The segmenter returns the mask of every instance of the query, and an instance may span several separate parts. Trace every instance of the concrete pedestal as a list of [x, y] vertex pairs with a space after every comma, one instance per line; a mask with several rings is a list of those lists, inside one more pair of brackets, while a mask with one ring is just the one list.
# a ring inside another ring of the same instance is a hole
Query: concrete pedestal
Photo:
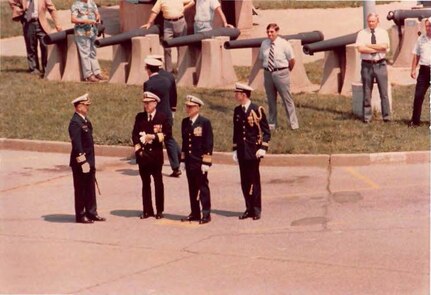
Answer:
[[66, 59], [63, 76], [62, 77], [62, 81], [78, 81], [76, 82], [82, 81], [83, 77], [81, 68], [81, 64], [77, 47], [75, 41], [74, 35], [67, 35], [67, 48]]
[[182, 46], [178, 48], [179, 53], [178, 56], [178, 65], [177, 86], [192, 86], [198, 84], [198, 78], [200, 74], [200, 66], [202, 57], [202, 53], [201, 44], [197, 44], [199, 45]]
[[[352, 88], [352, 111], [355, 116], [362, 118], [363, 116], [363, 91], [361, 82], [355, 82], [351, 84]], [[379, 93], [377, 83], [374, 83], [372, 94], [372, 98], [371, 103], [373, 114], [381, 114], [381, 102]], [[388, 92], [390, 109], [392, 114], [392, 94], [391, 83], [388, 83]]]
[[361, 70], [360, 59], [360, 55], [356, 48], [354, 44], [346, 45], [346, 56], [344, 76], [343, 83], [342, 81], [341, 95], [348, 96], [352, 96], [352, 88], [351, 86], [353, 82], [361, 82], [361, 76], [360, 72]]
[[125, 43], [112, 46], [113, 52], [113, 60], [111, 68], [110, 75], [109, 83], [114, 83], [125, 84], [127, 80], [128, 76], [129, 62], [130, 57], [131, 43], [127, 42]]
[[345, 50], [341, 49], [337, 51], [333, 50], [325, 52], [323, 73], [320, 88], [318, 92], [320, 94], [337, 94], [340, 92], [342, 83], [342, 60], [345, 59]]
[[48, 58], [47, 65], [45, 69], [45, 74], [44, 78], [48, 80], [57, 80], [57, 81], [61, 80], [65, 64], [65, 59], [67, 46], [66, 42], [61, 42], [63, 43], [48, 45]]
[[392, 67], [410, 67], [412, 59], [412, 52], [414, 45], [417, 40], [420, 29], [419, 22], [415, 19], [406, 19], [404, 22], [404, 31], [400, 45], [399, 54], [395, 57], [395, 61]]

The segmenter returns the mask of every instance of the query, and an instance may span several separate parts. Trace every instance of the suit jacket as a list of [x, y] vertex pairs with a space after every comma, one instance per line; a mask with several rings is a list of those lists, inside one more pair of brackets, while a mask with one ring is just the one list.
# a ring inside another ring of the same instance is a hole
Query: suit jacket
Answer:
[[173, 122], [172, 113], [170, 102], [170, 90], [171, 84], [167, 78], [163, 77], [159, 74], [156, 74], [151, 76], [148, 80], [144, 82], [143, 89], [145, 91], [149, 91], [155, 94], [160, 98], [160, 102], [157, 105], [157, 110], [166, 114], [169, 122], [171, 123], [171, 127]]
[[[172, 129], [168, 122], [166, 115], [162, 112], [156, 111], [154, 118], [149, 123], [148, 119], [148, 114], [145, 112], [141, 112], [136, 115], [135, 122], [132, 133], [132, 140], [135, 147], [135, 151], [137, 155], [137, 164], [144, 164], [150, 161], [154, 161], [162, 166], [163, 162], [163, 146], [164, 138], [168, 136], [172, 136]], [[143, 131], [147, 134], [154, 134], [155, 138], [151, 143], [143, 144], [140, 140], [141, 135], [139, 133]]]
[[[93, 130], [91, 122], [87, 118], [87, 121], [75, 112], [70, 122], [68, 130], [72, 145], [72, 149], [70, 157], [70, 167], [77, 167], [81, 165], [86, 161], [89, 163], [90, 167], [95, 168], [95, 162], [94, 143], [92, 134]], [[85, 157], [81, 156], [85, 154]]]
[[[233, 119], [234, 123], [233, 138], [233, 150], [237, 152], [238, 160], [256, 160], [256, 153], [258, 149], [262, 149], [267, 150], [271, 135], [270, 134], [269, 126], [263, 108], [251, 103], [246, 113], [245, 114], [241, 106], [237, 106], [234, 111], [234, 115]], [[256, 119], [256, 117], [260, 117], [260, 119]]]
[[175, 78], [173, 74], [163, 69], [160, 69], [159, 71], [159, 75], [168, 79], [170, 83], [169, 94], [169, 99], [170, 103], [171, 111], [174, 112], [176, 111], [177, 103], [177, 91]]
[[[49, 12], [56, 26], [60, 26], [59, 24], [56, 7], [51, 0], [38, 0], [38, 15], [39, 21], [45, 33], [49, 34], [56, 31], [49, 25], [46, 16], [46, 12]], [[12, 10], [12, 20], [16, 21], [20, 21], [24, 15], [27, 8], [29, 4], [28, 5], [29, 0], [8, 0], [10, 6]]]
[[213, 133], [211, 123], [208, 119], [200, 115], [199, 114], [193, 125], [188, 117], [184, 118], [181, 125], [182, 139], [181, 162], [188, 162], [189, 167], [197, 169], [203, 164], [211, 166], [212, 164], [213, 140]]

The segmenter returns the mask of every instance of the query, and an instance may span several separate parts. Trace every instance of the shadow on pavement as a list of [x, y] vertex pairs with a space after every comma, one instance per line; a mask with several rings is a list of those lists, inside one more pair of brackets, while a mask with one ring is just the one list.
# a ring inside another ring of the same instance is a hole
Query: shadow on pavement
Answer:
[[212, 208], [211, 213], [227, 217], [237, 217], [243, 214], [243, 212], [228, 211], [224, 210], [213, 209]]
[[46, 215], [42, 216], [43, 219], [48, 222], [65, 223], [75, 223], [75, 215], [63, 214], [52, 214], [50, 215]]
[[112, 215], [117, 216], [129, 218], [132, 217], [139, 217], [142, 212], [141, 210], [114, 210], [110, 212]]
[[116, 171], [116, 172], [120, 172], [121, 174], [131, 176], [135, 176], [139, 175], [139, 171], [138, 170], [130, 169], [119, 169], [117, 170]]

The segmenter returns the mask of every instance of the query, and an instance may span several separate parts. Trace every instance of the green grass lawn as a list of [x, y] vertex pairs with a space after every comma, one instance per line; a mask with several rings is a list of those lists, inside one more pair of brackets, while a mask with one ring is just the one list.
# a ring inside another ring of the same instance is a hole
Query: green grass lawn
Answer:
[[[0, 137], [62, 141], [69, 141], [67, 127], [74, 110], [70, 102], [74, 98], [87, 92], [91, 94], [93, 102], [90, 112], [90, 117], [94, 125], [95, 141], [99, 144], [122, 145], [130, 145], [130, 138], [135, 116], [142, 108], [141, 98], [142, 88], [138, 86], [119, 85], [106, 83], [98, 84], [72, 83], [47, 81], [25, 73], [26, 62], [24, 57], [1, 57], [0, 111]], [[411, 109], [414, 86], [393, 86], [393, 122], [384, 124], [379, 116], [369, 125], [364, 124], [351, 114], [351, 98], [335, 95], [299, 94], [294, 96], [301, 128], [295, 132], [287, 128], [286, 117], [279, 102], [279, 129], [271, 136], [270, 153], [313, 154], [404, 151], [429, 150], [429, 131], [427, 123], [420, 127], [411, 129], [406, 126], [411, 114]], [[232, 122], [233, 110], [236, 105], [232, 91], [224, 90], [185, 88], [179, 88], [179, 100], [174, 129], [175, 138], [180, 142], [180, 123], [184, 115], [183, 105], [186, 94], [193, 94], [203, 99], [206, 104], [201, 113], [212, 121], [215, 139], [215, 151], [230, 151], [232, 139]], [[253, 95], [253, 101], [266, 106], [263, 92], [256, 91]], [[306, 66], [311, 75], [315, 75], [321, 61]], [[422, 120], [429, 122], [429, 104], [425, 102], [423, 112]], [[102, 62], [102, 66], [106, 72], [110, 66], [110, 62]], [[246, 77], [246, 68], [240, 68], [242, 77]]]

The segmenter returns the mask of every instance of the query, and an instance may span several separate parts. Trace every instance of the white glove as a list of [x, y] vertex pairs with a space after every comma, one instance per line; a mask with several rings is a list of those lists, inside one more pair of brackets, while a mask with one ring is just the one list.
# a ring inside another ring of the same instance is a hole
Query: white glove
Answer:
[[184, 162], [180, 162], [180, 167], [179, 167], [181, 171], [185, 171], [185, 163]]
[[153, 139], [156, 137], [152, 134], [146, 134], [145, 137], [145, 143], [151, 144], [153, 141]]
[[146, 144], [146, 140], [145, 142], [146, 138], [146, 133], [143, 131], [138, 134], [141, 135], [140, 140], [142, 144]]
[[260, 149], [256, 152], [256, 156], [259, 160], [259, 158], [263, 158], [266, 154], [266, 151], [264, 149]]
[[237, 150], [233, 151], [232, 158], [234, 161], [234, 162], [238, 162], [238, 160], [237, 151], [235, 151]]
[[85, 173], [89, 173], [90, 171], [90, 166], [88, 162], [84, 162], [81, 166], [82, 168], [82, 172]]
[[209, 165], [203, 164], [201, 166], [201, 170], [203, 174], [204, 174], [209, 171], [210, 167]]

